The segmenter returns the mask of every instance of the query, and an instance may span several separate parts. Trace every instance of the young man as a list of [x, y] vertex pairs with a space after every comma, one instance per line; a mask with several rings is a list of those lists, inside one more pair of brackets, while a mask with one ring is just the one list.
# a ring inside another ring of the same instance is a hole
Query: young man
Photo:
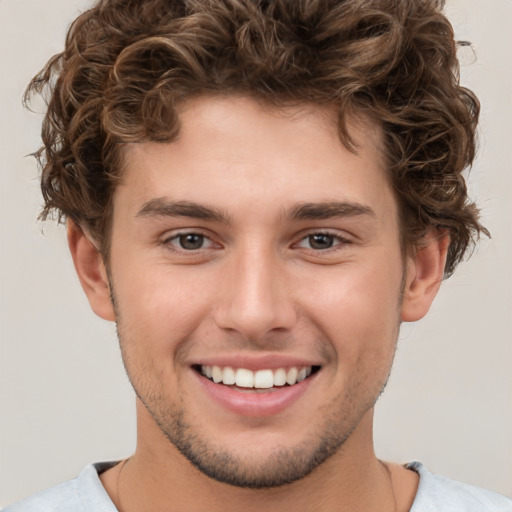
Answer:
[[68, 34], [67, 46], [31, 84], [31, 92], [51, 91], [41, 153], [44, 217], [54, 211], [67, 220], [69, 245], [80, 281], [96, 315], [116, 322], [125, 367], [137, 395], [138, 440], [135, 455], [117, 464], [99, 464], [86, 468], [79, 478], [12, 506], [7, 511], [114, 511], [281, 510], [284, 506], [305, 511], [512, 510], [512, 501], [493, 493], [433, 476], [419, 463], [403, 466], [378, 461], [372, 446], [373, 406], [387, 382], [401, 322], [417, 321], [426, 314], [444, 277], [451, 274], [474, 238], [484, 231], [460, 173], [472, 162], [478, 109], [476, 97], [458, 85], [454, 37], [437, 1], [307, 1], [199, 0], [187, 2], [104, 0], [78, 18]]

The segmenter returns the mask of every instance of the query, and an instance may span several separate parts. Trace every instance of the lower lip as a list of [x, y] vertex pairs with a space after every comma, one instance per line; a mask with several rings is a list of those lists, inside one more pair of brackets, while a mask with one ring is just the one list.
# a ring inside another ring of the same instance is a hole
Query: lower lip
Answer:
[[304, 394], [311, 384], [317, 377], [317, 373], [309, 377], [301, 382], [291, 386], [285, 386], [281, 388], [273, 388], [266, 392], [259, 391], [255, 392], [247, 391], [240, 391], [235, 388], [221, 384], [217, 384], [193, 370], [200, 384], [210, 397], [224, 408], [238, 415], [249, 417], [267, 417], [281, 413], [293, 404]]

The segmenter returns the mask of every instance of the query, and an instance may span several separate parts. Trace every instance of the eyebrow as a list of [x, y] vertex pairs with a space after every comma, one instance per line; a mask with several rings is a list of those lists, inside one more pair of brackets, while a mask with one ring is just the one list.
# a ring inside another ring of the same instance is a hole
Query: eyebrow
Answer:
[[[146, 202], [135, 216], [140, 217], [184, 217], [221, 222], [226, 223], [230, 223], [231, 217], [225, 212], [218, 208], [208, 207], [194, 202], [186, 201], [170, 201], [163, 197], [152, 199]], [[293, 221], [300, 220], [324, 220], [334, 218], [365, 216], [376, 217], [375, 212], [369, 207], [358, 203], [346, 202], [332, 202], [304, 203], [299, 203], [290, 209], [285, 211], [283, 217]]]
[[230, 216], [221, 210], [216, 208], [208, 207], [189, 201], [170, 201], [165, 198], [162, 197], [148, 200], [137, 213], [136, 217], [184, 217], [223, 222], [230, 223]]
[[368, 206], [357, 203], [347, 202], [321, 202], [319, 203], [301, 203], [292, 208], [285, 216], [293, 220], [324, 220], [334, 218], [338, 218], [362, 216], [367, 216], [376, 217], [375, 211]]

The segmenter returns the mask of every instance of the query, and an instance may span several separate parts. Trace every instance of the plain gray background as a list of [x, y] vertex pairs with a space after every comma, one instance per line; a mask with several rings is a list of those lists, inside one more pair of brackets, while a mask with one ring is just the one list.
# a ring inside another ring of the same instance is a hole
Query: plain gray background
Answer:
[[[35, 162], [25, 156], [38, 147], [40, 116], [23, 111], [20, 100], [25, 86], [51, 55], [61, 50], [67, 24], [89, 4], [82, 0], [0, 0], [0, 93], [1, 179], [0, 326], [0, 504], [5, 504], [75, 475], [89, 462], [127, 457], [134, 448], [135, 430], [134, 398], [121, 365], [114, 327], [94, 317], [80, 289], [67, 251], [64, 228], [35, 222], [40, 204]], [[417, 324], [404, 326], [391, 381], [376, 410], [376, 446], [379, 457], [402, 462], [419, 459], [433, 471], [512, 495], [512, 177], [511, 166], [512, 72], [510, 54], [512, 47], [512, 0], [449, 0], [447, 10], [459, 39], [470, 39], [476, 48], [476, 59], [468, 51], [463, 54], [462, 82], [476, 91], [482, 102], [481, 151], [470, 177], [471, 195], [479, 202], [485, 222], [494, 235], [491, 241], [484, 240], [470, 262], [463, 264], [454, 277], [446, 282], [429, 316]]]

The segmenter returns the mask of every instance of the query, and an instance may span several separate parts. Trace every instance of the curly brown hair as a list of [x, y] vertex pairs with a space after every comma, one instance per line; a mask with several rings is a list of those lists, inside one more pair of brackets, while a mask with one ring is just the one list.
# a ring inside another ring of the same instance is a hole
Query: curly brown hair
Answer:
[[347, 114], [358, 112], [382, 126], [387, 162], [400, 207], [403, 245], [408, 248], [418, 246], [428, 229], [434, 227], [448, 231], [451, 243], [444, 275], [449, 276], [480, 233], [489, 234], [479, 221], [477, 208], [469, 201], [462, 171], [474, 161], [479, 104], [472, 92], [459, 85], [457, 49], [452, 27], [443, 14], [443, 0], [102, 0], [78, 17], [69, 29], [64, 52], [54, 56], [28, 86], [26, 100], [34, 93], [42, 93], [49, 103], [42, 130], [43, 147], [36, 153], [42, 170], [43, 220], [56, 211], [58, 219], [71, 218], [96, 239], [104, 257], [108, 256], [113, 191], [121, 171], [121, 149], [126, 142], [172, 141], [180, 130], [176, 105], [185, 98], [199, 94], [247, 94], [277, 106], [311, 103], [321, 105], [336, 105], [341, 142], [356, 152], [346, 126]]

